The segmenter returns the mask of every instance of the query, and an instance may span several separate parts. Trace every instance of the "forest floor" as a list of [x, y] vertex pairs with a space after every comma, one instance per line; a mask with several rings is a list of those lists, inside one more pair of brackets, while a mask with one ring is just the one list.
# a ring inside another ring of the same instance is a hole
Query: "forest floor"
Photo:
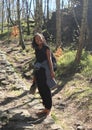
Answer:
[[[53, 105], [51, 113], [51, 115], [47, 117], [43, 116], [44, 117], [37, 117], [36, 112], [43, 108], [39, 94], [37, 90], [35, 94], [36, 95], [33, 95], [29, 94], [30, 85], [32, 84], [32, 66], [34, 54], [31, 50], [30, 43], [27, 43], [27, 47], [24, 51], [18, 46], [16, 42], [12, 43], [8, 43], [3, 41], [4, 42], [0, 42], [0, 126], [1, 130], [33, 130], [86, 130], [92, 130], [92, 78], [88, 79], [82, 76], [81, 74], [77, 73], [71, 76], [71, 74], [67, 76], [63, 77], [64, 83], [59, 86], [59, 87], [52, 91]], [[62, 80], [62, 77], [59, 77], [59, 80]]]

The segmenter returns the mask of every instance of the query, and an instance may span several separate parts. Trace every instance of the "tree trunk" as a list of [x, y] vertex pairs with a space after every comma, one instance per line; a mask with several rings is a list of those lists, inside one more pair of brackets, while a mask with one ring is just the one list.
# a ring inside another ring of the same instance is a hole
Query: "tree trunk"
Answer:
[[29, 22], [29, 12], [28, 1], [26, 0], [26, 8], [27, 20], [27, 35], [30, 35], [30, 31]]
[[56, 0], [56, 47], [60, 46], [61, 44], [61, 15], [60, 4], [60, 0]]
[[7, 0], [6, 0], [7, 12], [7, 24], [8, 36], [7, 35], [8, 39], [8, 43], [9, 43], [10, 33], [9, 32], [10, 28], [9, 30], [10, 18], [10, 0], [7, 2]]
[[4, 0], [2, 0], [2, 22], [1, 31], [1, 35], [3, 32], [3, 26], [4, 14]]
[[8, 3], [7, 0], [6, 0], [7, 6], [7, 14], [8, 12], [7, 18], [7, 22], [10, 23], [11, 22], [14, 26], [14, 23], [11, 17], [11, 2], [12, 1], [8, 0]]
[[39, 12], [40, 10], [39, 15], [39, 24], [40, 30], [42, 33], [42, 27], [43, 15], [43, 4], [42, 0], [39, 0]]
[[49, 19], [49, 0], [47, 0], [47, 22]]
[[22, 19], [26, 18], [25, 17], [25, 0], [22, 0]]
[[87, 29], [87, 16], [88, 4], [88, 0], [84, 0], [83, 3], [83, 11], [81, 24], [80, 35], [79, 40], [79, 44], [78, 49], [76, 54], [75, 63], [78, 65], [79, 64], [81, 59], [82, 51], [84, 44], [85, 40], [85, 36]]
[[20, 0], [17, 0], [17, 14], [18, 20], [19, 32], [19, 45], [21, 45], [22, 49], [25, 49], [25, 46], [22, 34], [21, 24], [20, 19]]
[[64, 0], [62, 0], [62, 9], [64, 9]]
[[87, 17], [88, 21], [88, 38], [86, 46], [86, 50], [92, 51], [92, 0], [89, 0], [88, 7], [88, 13]]
[[43, 17], [42, 13], [43, 15], [42, 8], [42, 0], [36, 0], [36, 5], [35, 18], [35, 32], [42, 32], [42, 15]]

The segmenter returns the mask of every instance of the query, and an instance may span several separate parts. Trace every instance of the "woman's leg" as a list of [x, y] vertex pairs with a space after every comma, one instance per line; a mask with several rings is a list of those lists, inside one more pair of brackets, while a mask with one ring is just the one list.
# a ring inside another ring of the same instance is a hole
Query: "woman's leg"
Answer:
[[39, 93], [42, 99], [44, 105], [46, 109], [51, 109], [52, 105], [52, 98], [50, 89], [46, 83], [46, 79], [45, 70], [46, 69], [43, 68], [39, 69], [36, 73], [36, 79], [38, 87]]

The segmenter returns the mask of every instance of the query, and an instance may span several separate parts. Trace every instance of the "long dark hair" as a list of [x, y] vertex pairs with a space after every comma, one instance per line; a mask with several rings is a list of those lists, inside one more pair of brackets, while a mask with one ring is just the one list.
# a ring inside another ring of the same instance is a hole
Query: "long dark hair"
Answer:
[[39, 48], [38, 47], [37, 43], [35, 42], [35, 38], [36, 36], [40, 36], [43, 40], [44, 45], [46, 45], [46, 41], [44, 36], [42, 36], [44, 35], [40, 33], [36, 33], [34, 37], [33, 36], [32, 47], [35, 49]]

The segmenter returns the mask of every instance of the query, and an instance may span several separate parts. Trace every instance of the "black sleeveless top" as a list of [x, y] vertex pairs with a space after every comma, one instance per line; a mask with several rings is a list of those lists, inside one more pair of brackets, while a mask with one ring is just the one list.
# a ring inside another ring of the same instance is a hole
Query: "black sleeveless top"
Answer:
[[35, 49], [36, 61], [36, 62], [40, 62], [40, 63], [46, 60], [47, 60], [46, 50], [49, 49], [50, 51], [50, 48], [48, 46], [44, 45], [43, 46], [41, 49], [37, 48]]

